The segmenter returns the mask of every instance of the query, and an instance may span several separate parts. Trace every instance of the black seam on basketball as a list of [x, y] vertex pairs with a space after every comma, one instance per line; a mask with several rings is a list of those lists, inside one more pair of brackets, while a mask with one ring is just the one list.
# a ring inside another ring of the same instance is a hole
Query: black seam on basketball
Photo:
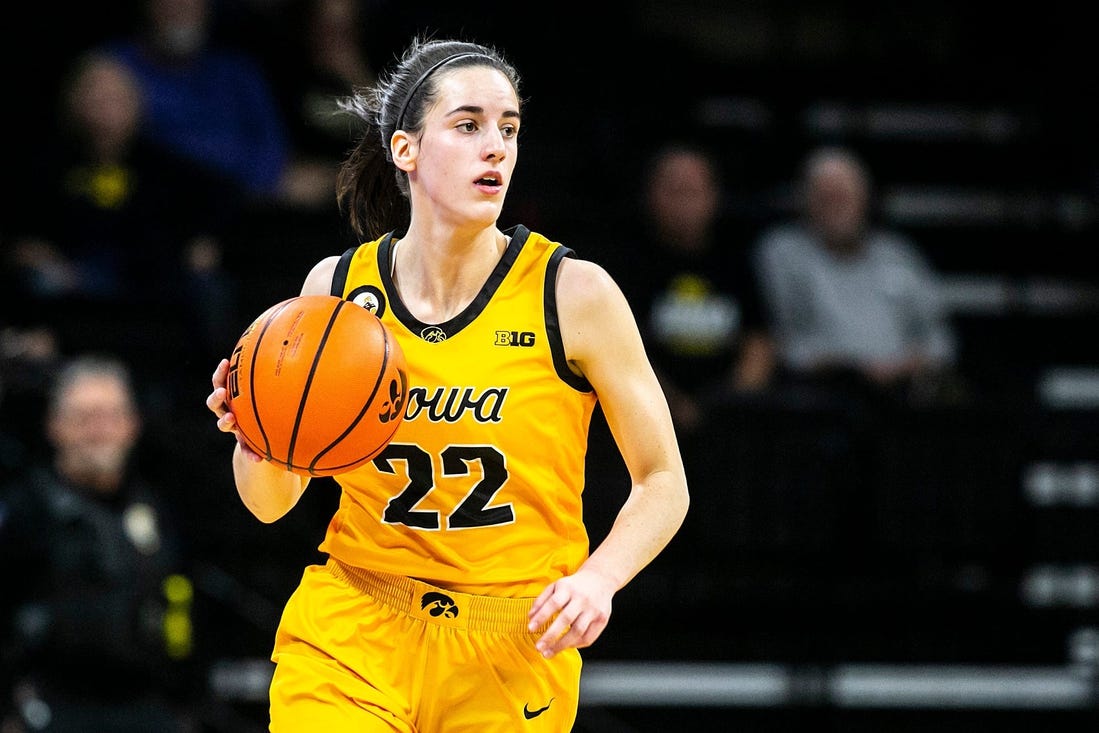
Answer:
[[288, 448], [287, 466], [295, 466], [293, 459], [295, 447], [311, 386], [324, 350], [339, 313], [347, 302], [340, 299], [335, 302], [335, 306], [330, 316], [329, 321], [314, 353], [308, 376], [301, 395]]
[[[314, 457], [306, 469], [312, 474], [316, 473], [316, 464], [329, 452], [352, 432], [356, 426], [360, 423], [370, 407], [371, 407], [385, 376], [390, 354], [390, 347], [389, 334], [378, 319], [377, 325], [381, 332], [385, 346], [383, 360], [372, 390], [359, 413], [351, 422], [344, 431]], [[351, 463], [325, 469], [326, 473], [360, 463], [361, 458]]]
[[[315, 476], [326, 476], [361, 466], [377, 457], [388, 446], [400, 425], [401, 420], [394, 420], [392, 430], [376, 447], [373, 452], [364, 457], [351, 462], [325, 468], [323, 472], [318, 472], [316, 468], [316, 461], [305, 469]], [[318, 459], [335, 447], [339, 440], [338, 440], [318, 455]], [[352, 426], [357, 425], [357, 421]]]
[[256, 396], [256, 365], [263, 339], [271, 324], [282, 311], [291, 304], [289, 300], [266, 319], [255, 341], [252, 354], [249, 381], [250, 401], [253, 414], [263, 442], [263, 449], [266, 459], [282, 463], [273, 457], [270, 442], [263, 425]]
[[[393, 426], [388, 436], [383, 440], [370, 457], [371, 459], [378, 455], [381, 451], [392, 439], [403, 420], [403, 414], [393, 421]], [[385, 346], [385, 356], [383, 360], [383, 368], [380, 374], [379, 381], [384, 374], [390, 357], [391, 349], [391, 337], [388, 331], [383, 326], [382, 331]], [[401, 379], [402, 385], [403, 395], [407, 401], [407, 382], [405, 374], [398, 368], [398, 375]], [[402, 411], [406, 406], [402, 405]]]

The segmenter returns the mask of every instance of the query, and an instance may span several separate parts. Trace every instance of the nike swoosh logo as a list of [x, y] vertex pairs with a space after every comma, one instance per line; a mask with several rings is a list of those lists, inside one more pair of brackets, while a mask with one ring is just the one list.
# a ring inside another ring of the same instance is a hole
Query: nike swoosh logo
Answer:
[[529, 720], [537, 717], [548, 710], [555, 698], [552, 698], [547, 705], [543, 707], [533, 711], [528, 708], [526, 704], [524, 706], [523, 713], [525, 718]]

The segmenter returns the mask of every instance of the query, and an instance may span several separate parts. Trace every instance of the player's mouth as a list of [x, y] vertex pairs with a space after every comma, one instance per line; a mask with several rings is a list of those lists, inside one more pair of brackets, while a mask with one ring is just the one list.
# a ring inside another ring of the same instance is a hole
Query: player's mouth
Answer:
[[501, 175], [492, 171], [476, 179], [473, 183], [479, 188], [484, 189], [488, 189], [494, 192], [500, 190], [503, 185], [503, 179]]

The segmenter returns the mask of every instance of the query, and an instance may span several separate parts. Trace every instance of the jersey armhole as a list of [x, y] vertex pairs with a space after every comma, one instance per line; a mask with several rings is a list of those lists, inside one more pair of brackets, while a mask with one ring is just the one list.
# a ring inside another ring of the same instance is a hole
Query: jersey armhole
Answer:
[[578, 391], [587, 393], [592, 391], [593, 387], [587, 379], [574, 373], [568, 366], [560, 328], [557, 306], [557, 293], [556, 289], [557, 275], [562, 259], [575, 256], [574, 250], [560, 245], [550, 256], [546, 269], [544, 288], [544, 313], [548, 340], [555, 370], [561, 380]]
[[347, 249], [341, 256], [334, 271], [333, 276], [331, 290], [331, 295], [342, 298], [344, 293], [347, 277], [349, 271], [351, 260], [359, 247], [355, 246]]

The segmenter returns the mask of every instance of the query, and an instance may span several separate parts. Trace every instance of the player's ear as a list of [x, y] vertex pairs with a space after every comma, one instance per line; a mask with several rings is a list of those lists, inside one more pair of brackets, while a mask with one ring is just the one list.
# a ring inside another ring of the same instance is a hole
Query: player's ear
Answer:
[[390, 148], [393, 161], [398, 168], [406, 172], [413, 170], [415, 166], [415, 161], [418, 151], [416, 140], [403, 130], [398, 129], [393, 134], [390, 141]]

